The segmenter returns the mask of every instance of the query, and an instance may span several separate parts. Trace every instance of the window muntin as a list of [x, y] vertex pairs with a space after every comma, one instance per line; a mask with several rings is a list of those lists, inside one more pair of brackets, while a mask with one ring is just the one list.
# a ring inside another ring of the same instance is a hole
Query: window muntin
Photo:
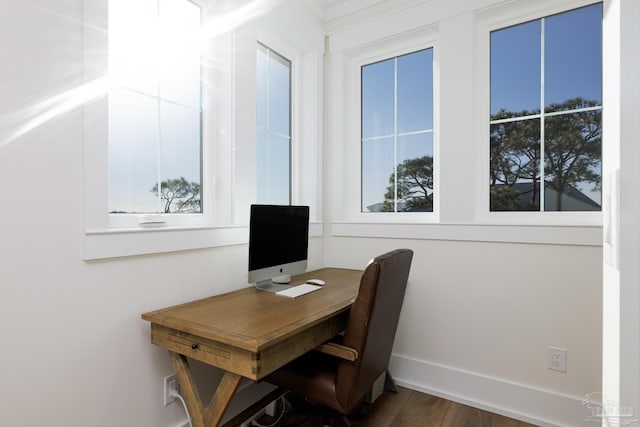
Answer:
[[430, 48], [361, 66], [361, 212], [432, 212], [434, 198], [433, 187], [433, 49]]
[[201, 7], [187, 0], [147, 0], [136, 2], [121, 0], [110, 0], [108, 17], [109, 69], [110, 82], [108, 112], [109, 182], [109, 197], [108, 212], [113, 213], [202, 213], [202, 91], [201, 87], [202, 67], [201, 61], [202, 47], [199, 35], [201, 20]]
[[272, 204], [290, 204], [291, 198], [291, 62], [271, 49], [259, 43], [257, 50], [256, 80], [257, 84], [256, 104], [257, 152], [257, 202]]
[[490, 198], [490, 211], [600, 211], [601, 192], [602, 30], [602, 5], [596, 4], [534, 21], [491, 32]]

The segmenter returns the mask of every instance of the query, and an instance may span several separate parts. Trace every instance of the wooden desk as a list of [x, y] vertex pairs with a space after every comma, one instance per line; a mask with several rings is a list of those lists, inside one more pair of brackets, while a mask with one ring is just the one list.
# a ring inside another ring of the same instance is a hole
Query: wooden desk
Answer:
[[[287, 298], [251, 287], [143, 314], [142, 319], [151, 322], [151, 342], [168, 350], [194, 427], [211, 427], [218, 426], [239, 384], [242, 377], [256, 381], [336, 335], [344, 329], [349, 309], [356, 297], [362, 272], [358, 270], [326, 268], [293, 277], [292, 285], [299, 284], [310, 278], [319, 278], [326, 282], [324, 288], [296, 298]], [[211, 401], [205, 409], [195, 385], [188, 362], [187, 357], [201, 361], [224, 370], [224, 375]]]

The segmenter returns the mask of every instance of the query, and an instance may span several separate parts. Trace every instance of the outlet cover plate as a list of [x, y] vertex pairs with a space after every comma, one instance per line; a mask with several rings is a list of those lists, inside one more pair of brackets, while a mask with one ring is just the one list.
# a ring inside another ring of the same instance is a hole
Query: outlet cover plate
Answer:
[[163, 390], [163, 402], [164, 406], [167, 406], [175, 401], [176, 399], [175, 397], [171, 397], [170, 394], [171, 390], [175, 389], [179, 393], [179, 385], [176, 374], [172, 374], [164, 377], [163, 385], [164, 383]]
[[567, 350], [563, 348], [553, 347], [548, 347], [548, 369], [567, 373]]

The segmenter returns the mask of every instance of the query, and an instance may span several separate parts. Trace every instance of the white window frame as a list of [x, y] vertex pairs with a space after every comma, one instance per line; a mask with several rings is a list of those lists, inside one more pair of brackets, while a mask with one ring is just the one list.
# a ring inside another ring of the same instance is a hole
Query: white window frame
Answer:
[[[521, 0], [507, 3], [481, 5], [472, 13], [466, 6], [436, 7], [430, 2], [416, 4], [388, 16], [375, 18], [328, 35], [328, 75], [330, 101], [327, 122], [327, 160], [331, 165], [327, 195], [331, 210], [331, 236], [389, 239], [464, 241], [600, 246], [602, 241], [602, 228], [599, 215], [585, 223], [578, 221], [575, 215], [562, 221], [555, 220], [541, 221], [539, 216], [528, 220], [491, 217], [488, 213], [489, 127], [489, 67], [488, 43], [490, 30], [586, 5], [597, 3], [592, 0], [539, 0], [535, 2]], [[440, 187], [436, 195], [439, 211], [431, 221], [392, 214], [377, 218], [368, 213], [359, 215], [358, 171], [359, 151], [353, 152], [358, 145], [359, 117], [354, 118], [353, 111], [358, 109], [358, 96], [352, 93], [359, 81], [350, 81], [350, 74], [357, 73], [357, 64], [352, 63], [366, 50], [404, 40], [407, 44], [420, 39], [434, 40], [434, 107], [435, 148], [439, 150], [439, 172], [434, 178]], [[456, 162], [473, 177], [474, 183], [467, 186], [455, 169]], [[461, 128], [456, 105], [462, 108], [464, 123]], [[486, 207], [482, 209], [480, 197], [485, 197]], [[457, 155], [461, 148], [465, 150], [463, 158]], [[454, 87], [456, 79], [461, 79], [459, 88]], [[481, 111], [479, 105], [487, 110]]]
[[[344, 119], [342, 123], [344, 127], [343, 141], [342, 182], [343, 188], [339, 191], [342, 196], [339, 203], [341, 207], [338, 217], [349, 222], [372, 223], [437, 223], [439, 219], [440, 205], [439, 116], [438, 112], [439, 92], [437, 32], [432, 27], [419, 31], [378, 41], [349, 51], [344, 54]], [[361, 133], [361, 67], [377, 62], [426, 49], [433, 49], [433, 150], [434, 196], [433, 212], [362, 212], [361, 205], [362, 156]]]
[[[213, 222], [212, 213], [214, 207], [209, 194], [213, 194], [209, 184], [212, 180], [205, 180], [205, 165], [209, 165], [212, 158], [211, 154], [213, 141], [210, 127], [207, 123], [212, 120], [212, 111], [205, 111], [205, 105], [211, 105], [212, 98], [206, 94], [203, 82], [212, 74], [211, 70], [207, 70], [205, 66], [208, 53], [204, 44], [201, 51], [200, 99], [201, 109], [200, 120], [201, 166], [201, 212], [185, 214], [181, 213], [142, 213], [108, 214], [108, 225], [110, 229], [132, 229], [150, 227], [165, 227], [172, 228], [188, 226], [206, 226]], [[191, 3], [199, 7], [201, 12], [201, 27], [206, 22], [207, 4], [201, 0], [183, 0]], [[158, 100], [165, 101], [162, 96], [158, 95]]]
[[[272, 16], [280, 16], [288, 23], [296, 22], [300, 33], [299, 46], [294, 49], [297, 60], [292, 59], [292, 92], [300, 92], [299, 99], [292, 98], [292, 137], [294, 141], [305, 139], [304, 149], [292, 146], [292, 201], [311, 206], [310, 237], [323, 235], [321, 220], [322, 204], [322, 73], [324, 49], [324, 32], [299, 20], [294, 9], [283, 6], [272, 15], [248, 18], [258, 20], [257, 25], [242, 25], [232, 31], [224, 19], [238, 20], [231, 0], [197, 0], [203, 7], [204, 26], [213, 21], [210, 32], [217, 34], [214, 41], [207, 41], [205, 64], [216, 64], [216, 68], [205, 68], [207, 83], [204, 94], [203, 143], [203, 215], [172, 215], [174, 224], [142, 225], [138, 222], [129, 226], [110, 223], [108, 211], [108, 163], [106, 75], [108, 70], [107, 57], [107, 0], [85, 2], [85, 85], [97, 94], [84, 107], [84, 216], [83, 259], [90, 260], [243, 244], [248, 242], [248, 207], [255, 197], [255, 181], [244, 177], [246, 168], [243, 157], [237, 154], [245, 143], [255, 155], [255, 116], [247, 111], [255, 111], [255, 91], [239, 80], [239, 70], [245, 70], [252, 77], [246, 82], [255, 81], [255, 62], [255, 50], [248, 58], [237, 46], [246, 29], [260, 27], [260, 19], [264, 19], [269, 25], [284, 32], [280, 39], [286, 39], [290, 28], [274, 21]], [[255, 31], [249, 35], [251, 47], [259, 40], [288, 56], [290, 52], [268, 38], [258, 37]], [[187, 222], [174, 222], [182, 216]], [[220, 28], [227, 32], [220, 36]], [[154, 214], [148, 220], [155, 221]]]
[[[221, 160], [233, 158], [230, 143], [233, 137], [231, 112], [233, 104], [232, 90], [214, 92], [208, 84], [203, 90], [204, 111], [202, 117], [202, 168], [203, 214], [140, 214], [114, 215], [108, 213], [108, 87], [105, 81], [103, 94], [84, 107], [85, 174], [84, 201], [85, 226], [83, 256], [87, 260], [220, 246], [247, 242], [246, 231], [241, 227], [231, 226], [231, 191], [221, 191], [216, 186], [217, 182], [232, 182], [228, 163]], [[87, 82], [104, 81], [108, 73], [108, 37], [107, 32], [108, 0], [89, 2], [85, 5], [85, 77]], [[233, 60], [230, 54], [223, 59], [217, 52], [231, 52], [218, 47], [231, 46], [232, 35], [224, 35], [206, 43], [203, 64], [211, 63], [214, 51], [218, 62], [229, 64], [228, 70], [232, 70]], [[231, 73], [215, 72], [210, 68], [203, 66], [202, 78], [217, 83], [219, 88], [231, 88]], [[215, 12], [215, 7], [201, 0], [189, 0], [202, 8], [203, 26]]]
[[[490, 188], [489, 184], [490, 168], [489, 162], [490, 154], [490, 32], [582, 7], [595, 4], [600, 2], [591, 0], [563, 0], [554, 2], [518, 2], [517, 7], [510, 5], [490, 9], [477, 15], [476, 20], [476, 100], [477, 121], [476, 126], [477, 143], [480, 153], [477, 168], [482, 174], [476, 181], [475, 192], [480, 196], [477, 206], [476, 216], [479, 222], [492, 225], [542, 225], [565, 226], [600, 226], [602, 222], [602, 212], [540, 211], [520, 211], [514, 212], [490, 211]], [[607, 137], [603, 135], [603, 148]]]
[[290, 61], [290, 92], [291, 111], [290, 120], [291, 144], [290, 197], [292, 205], [310, 205], [310, 236], [322, 235], [322, 171], [323, 161], [322, 138], [322, 117], [324, 46], [308, 46], [308, 41], [302, 41], [303, 46], [297, 45], [290, 41], [290, 34], [278, 34], [279, 20], [291, 19], [285, 16], [277, 17], [271, 16], [270, 25], [256, 28], [256, 45], [260, 43]]

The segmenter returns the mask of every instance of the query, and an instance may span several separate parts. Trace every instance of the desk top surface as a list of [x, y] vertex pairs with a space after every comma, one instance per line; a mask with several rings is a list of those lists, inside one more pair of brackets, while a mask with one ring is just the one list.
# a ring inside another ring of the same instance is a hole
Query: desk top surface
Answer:
[[163, 326], [254, 352], [258, 352], [295, 334], [301, 330], [319, 323], [349, 308], [357, 296], [362, 270], [324, 268], [293, 277], [291, 285], [304, 283], [306, 279], [316, 278], [324, 280], [326, 284], [319, 290], [294, 298], [283, 297], [271, 292], [258, 290], [253, 286], [226, 293], [142, 314], [142, 319]]

